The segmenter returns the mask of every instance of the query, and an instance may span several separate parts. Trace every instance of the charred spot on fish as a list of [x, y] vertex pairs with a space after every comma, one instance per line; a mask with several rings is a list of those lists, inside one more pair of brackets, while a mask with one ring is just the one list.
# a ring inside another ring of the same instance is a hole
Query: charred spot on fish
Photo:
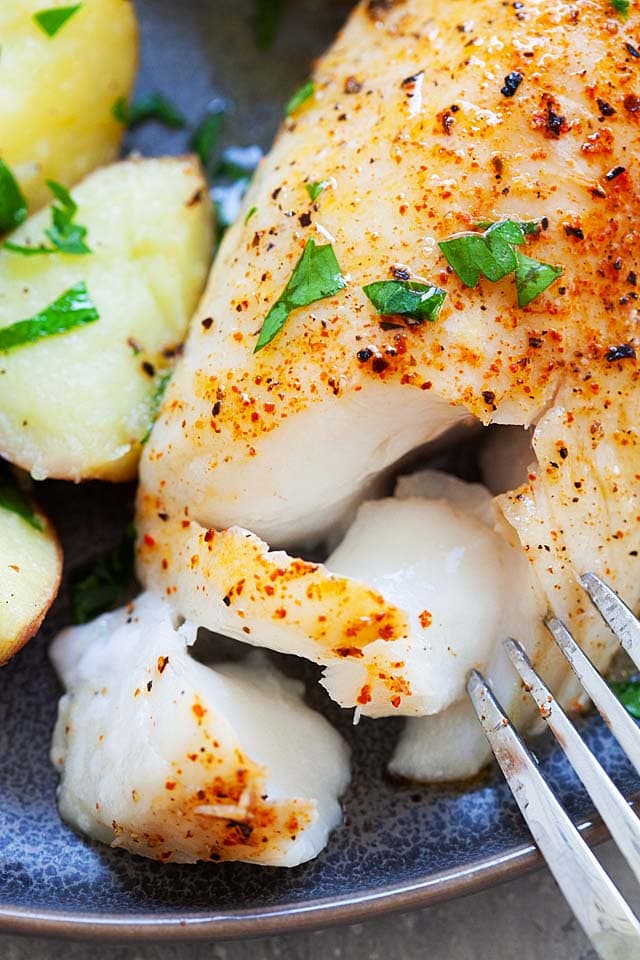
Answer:
[[640, 113], [640, 97], [634, 93], [630, 93], [625, 96], [623, 102], [624, 107], [628, 112], [633, 114]]
[[495, 392], [487, 390], [482, 392], [482, 396], [485, 403], [489, 406], [495, 411], [497, 407], [495, 403]]
[[574, 238], [581, 241], [584, 240], [584, 232], [580, 227], [576, 227], [569, 224], [563, 224], [563, 228], [566, 236]]
[[600, 113], [602, 117], [610, 117], [615, 115], [616, 111], [613, 106], [603, 99], [597, 98], [597, 103]]
[[304, 228], [310, 226], [312, 222], [311, 216], [309, 212], [306, 212], [298, 217], [301, 227]]
[[213, 319], [212, 317], [208, 317], [204, 319], [201, 322], [202, 327], [206, 330], [210, 329], [213, 323]]
[[355, 76], [349, 76], [345, 81], [343, 89], [345, 94], [356, 94], [361, 92], [363, 85]]

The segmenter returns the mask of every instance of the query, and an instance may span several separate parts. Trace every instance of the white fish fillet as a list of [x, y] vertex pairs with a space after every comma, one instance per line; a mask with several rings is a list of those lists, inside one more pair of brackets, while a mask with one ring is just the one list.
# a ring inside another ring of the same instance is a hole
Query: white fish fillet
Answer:
[[50, 756], [61, 776], [58, 798], [62, 817], [80, 831], [103, 842], [163, 862], [189, 863], [204, 860], [239, 860], [266, 865], [293, 866], [317, 856], [341, 818], [339, 799], [349, 780], [348, 749], [326, 720], [303, 704], [301, 685], [278, 674], [259, 654], [248, 663], [208, 667], [196, 662], [188, 653], [197, 629], [186, 623], [179, 627], [168, 603], [148, 592], [128, 607], [62, 633], [53, 644], [51, 656], [67, 692], [61, 700]]

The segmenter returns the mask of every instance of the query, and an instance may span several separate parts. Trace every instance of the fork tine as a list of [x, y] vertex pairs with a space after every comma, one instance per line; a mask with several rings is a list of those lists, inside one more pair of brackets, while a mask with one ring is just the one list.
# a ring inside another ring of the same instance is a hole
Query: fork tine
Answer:
[[633, 660], [636, 666], [640, 669], [640, 623], [629, 608], [612, 589], [593, 573], [586, 573], [579, 580], [603, 618]]
[[636, 769], [640, 774], [640, 733], [634, 721], [585, 654], [580, 648], [567, 628], [559, 619], [551, 618], [545, 623], [578, 679]]
[[636, 877], [640, 882], [640, 821], [596, 758], [586, 745], [552, 693], [533, 668], [523, 647], [516, 640], [508, 639], [505, 644], [508, 655], [547, 723], [585, 787], [613, 837]]
[[588, 847], [540, 774], [535, 760], [510, 722], [480, 673], [471, 670], [467, 683], [467, 691], [499, 764], [536, 842], [570, 906], [602, 960], [629, 960], [634, 956], [640, 956], [640, 925], [625, 901]]

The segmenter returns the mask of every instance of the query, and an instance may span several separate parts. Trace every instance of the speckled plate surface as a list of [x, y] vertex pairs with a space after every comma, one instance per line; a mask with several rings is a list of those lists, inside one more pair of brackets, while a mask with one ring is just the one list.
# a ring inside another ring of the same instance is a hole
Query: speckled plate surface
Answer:
[[[83, 841], [58, 820], [55, 803], [56, 778], [47, 758], [59, 690], [45, 653], [54, 631], [69, 622], [66, 586], [42, 632], [0, 676], [0, 929], [43, 935], [120, 939], [223, 938], [254, 935], [355, 920], [390, 909], [407, 909], [466, 892], [514, 875], [539, 863], [509, 792], [496, 772], [464, 788], [420, 788], [391, 783], [384, 775], [400, 727], [397, 721], [363, 721], [357, 729], [327, 699], [318, 685], [310, 685], [310, 699], [341, 729], [353, 747], [353, 783], [344, 801], [345, 821], [317, 861], [287, 872], [241, 865], [162, 866]], [[268, 145], [287, 96], [306, 75], [310, 60], [327, 45], [349, 8], [345, 0], [283, 0], [283, 27], [274, 48], [266, 53], [256, 50], [251, 23], [252, 0], [136, 0], [144, 33], [140, 90], [163, 89], [195, 123], [213, 97], [222, 96], [231, 104], [225, 128], [226, 143]], [[48, 482], [37, 492], [61, 532], [68, 568], [118, 540], [131, 514], [132, 490], [92, 484], [79, 488]], [[538, 750], [543, 769], [575, 821], [584, 825], [594, 842], [604, 834], [601, 825], [590, 822], [591, 804], [558, 751], [546, 740]], [[581, 723], [586, 737], [627, 797], [640, 793], [640, 783], [598, 718], [591, 717]], [[128, 145], [149, 153], [184, 151], [185, 134], [147, 125]]]

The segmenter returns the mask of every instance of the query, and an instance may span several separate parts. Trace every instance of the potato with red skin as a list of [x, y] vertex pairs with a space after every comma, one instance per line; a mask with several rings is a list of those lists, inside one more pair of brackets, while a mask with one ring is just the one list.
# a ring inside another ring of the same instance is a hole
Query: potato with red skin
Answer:
[[0, 505], [0, 665], [5, 664], [38, 630], [58, 591], [62, 570], [62, 552], [55, 532], [49, 521], [36, 506], [32, 505], [34, 514], [28, 519], [8, 508]]

